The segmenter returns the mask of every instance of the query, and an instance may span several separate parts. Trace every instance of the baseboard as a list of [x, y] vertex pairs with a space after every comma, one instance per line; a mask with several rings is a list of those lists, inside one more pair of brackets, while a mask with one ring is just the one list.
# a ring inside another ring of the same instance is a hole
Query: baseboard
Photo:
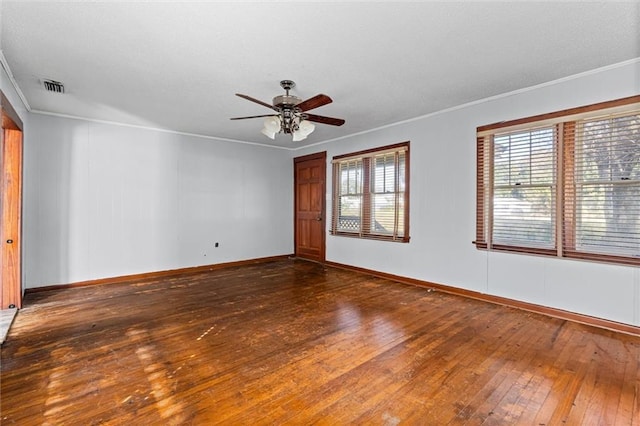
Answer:
[[283, 255], [259, 258], [193, 267], [189, 267], [177, 269], [134, 274], [108, 278], [103, 278], [78, 282], [31, 288], [25, 289], [25, 294], [36, 293], [62, 289], [97, 285], [119, 283], [138, 280], [161, 278], [171, 276], [200, 273], [226, 268], [271, 262], [288, 259], [294, 255], [289, 253], [288, 255]]
[[433, 289], [447, 293], [460, 296], [519, 309], [552, 317], [579, 323], [613, 331], [638, 336], [640, 335], [640, 327], [577, 313], [507, 298], [449, 286], [440, 284], [386, 273], [334, 262], [326, 261], [326, 265], [334, 267], [358, 272], [402, 283]]

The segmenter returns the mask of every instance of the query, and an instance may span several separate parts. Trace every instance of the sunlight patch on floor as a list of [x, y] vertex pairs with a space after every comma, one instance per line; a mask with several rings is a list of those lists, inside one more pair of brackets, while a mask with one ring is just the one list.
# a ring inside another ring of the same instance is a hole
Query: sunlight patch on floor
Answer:
[[[151, 387], [152, 394], [156, 402], [155, 405], [161, 417], [165, 419], [171, 419], [172, 424], [179, 424], [186, 420], [183, 414], [183, 409], [182, 404], [176, 402], [172, 395], [173, 386], [178, 383], [173, 383], [173, 375], [166, 370], [160, 359], [154, 355], [157, 350], [154, 346], [147, 344], [143, 344], [137, 348], [135, 352], [141, 364]], [[129, 338], [137, 343], [142, 343], [149, 340], [146, 336], [147, 332], [142, 330], [130, 329], [126, 333]]]

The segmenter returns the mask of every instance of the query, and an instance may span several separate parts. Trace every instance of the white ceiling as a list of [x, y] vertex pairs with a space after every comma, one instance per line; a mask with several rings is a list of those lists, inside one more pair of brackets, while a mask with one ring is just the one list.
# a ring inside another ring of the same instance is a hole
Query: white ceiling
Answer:
[[[640, 57], [640, 2], [273, 2], [197, 2], [109, 1], [41, 2], [4, 0], [1, 4], [1, 50], [32, 111], [52, 113], [152, 127], [221, 138], [293, 148], [358, 133], [489, 97]], [[231, 121], [230, 117], [271, 113], [269, 109], [233, 95], [240, 92], [271, 104], [271, 98], [284, 92], [279, 85], [281, 79], [292, 79], [298, 84], [291, 93], [305, 99], [322, 92], [332, 97], [335, 102], [309, 112], [346, 119], [342, 128], [318, 124], [315, 132], [302, 142], [292, 143], [290, 135], [279, 134], [274, 142], [261, 134], [262, 119]], [[63, 81], [66, 94], [54, 94], [44, 91], [42, 79]]]

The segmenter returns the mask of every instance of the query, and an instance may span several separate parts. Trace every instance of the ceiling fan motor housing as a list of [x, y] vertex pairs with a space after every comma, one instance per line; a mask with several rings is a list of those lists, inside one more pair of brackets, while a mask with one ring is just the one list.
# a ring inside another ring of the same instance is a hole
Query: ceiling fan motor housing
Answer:
[[292, 133], [298, 129], [297, 116], [300, 111], [296, 109], [296, 105], [302, 102], [302, 98], [288, 94], [288, 87], [287, 90], [287, 94], [277, 96], [273, 98], [273, 105], [281, 112], [282, 128], [283, 133]]
[[303, 101], [302, 100], [302, 99], [296, 96], [290, 95], [280, 95], [273, 98], [273, 105], [277, 107], [291, 107], [296, 105]]

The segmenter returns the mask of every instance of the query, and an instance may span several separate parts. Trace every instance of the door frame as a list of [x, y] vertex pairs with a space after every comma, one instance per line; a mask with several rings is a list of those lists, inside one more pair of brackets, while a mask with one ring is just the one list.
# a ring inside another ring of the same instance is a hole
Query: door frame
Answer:
[[294, 241], [294, 255], [298, 257], [297, 224], [298, 219], [297, 210], [297, 186], [298, 182], [297, 173], [297, 163], [310, 160], [322, 160], [322, 177], [322, 183], [321, 187], [322, 195], [321, 209], [322, 225], [321, 240], [320, 257], [319, 261], [323, 263], [326, 259], [326, 234], [327, 230], [326, 217], [326, 190], [327, 186], [326, 175], [326, 164], [327, 152], [323, 151], [294, 158], [293, 165], [294, 183], [293, 181], [294, 203], [294, 221], [293, 225]]
[[5, 309], [10, 307], [21, 308], [22, 304], [22, 188], [23, 178], [22, 174], [23, 152], [23, 124], [18, 115], [5, 95], [0, 91], [1, 132], [0, 147], [2, 154], [0, 165], [0, 182], [2, 199], [0, 203], [0, 265], [2, 269], [0, 275], [0, 309]]

